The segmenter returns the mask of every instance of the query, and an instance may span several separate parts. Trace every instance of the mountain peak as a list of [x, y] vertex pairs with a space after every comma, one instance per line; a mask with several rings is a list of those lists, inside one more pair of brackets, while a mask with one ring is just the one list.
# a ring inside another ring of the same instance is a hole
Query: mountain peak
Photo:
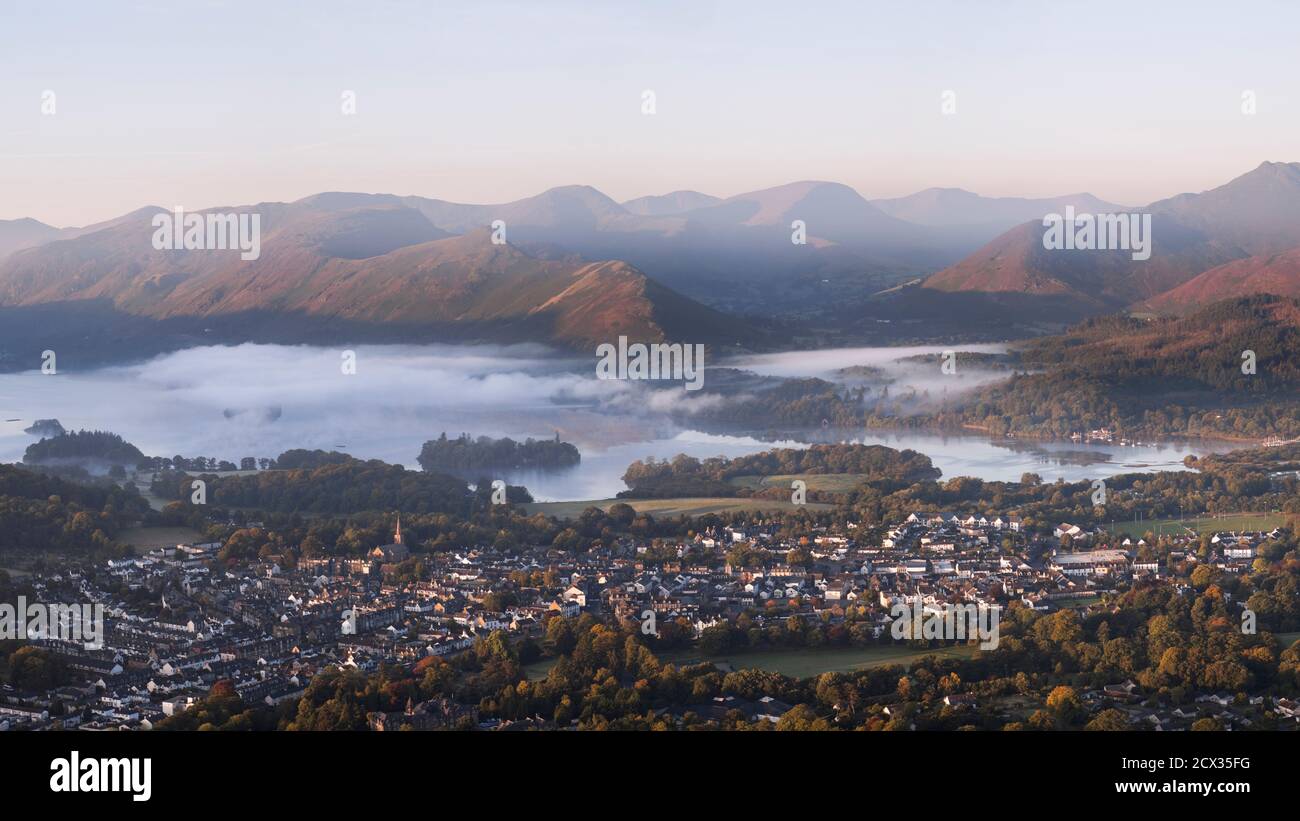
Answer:
[[1292, 184], [1300, 184], [1300, 163], [1293, 163], [1266, 161], [1243, 177], [1259, 176], [1274, 179], [1280, 179]]
[[22, 217], [9, 220], [0, 220], [0, 225], [15, 227], [30, 228], [43, 228], [57, 231], [54, 227], [32, 218], [28, 217]]
[[676, 190], [666, 194], [645, 196], [623, 202], [622, 207], [630, 213], [638, 215], [655, 217], [670, 216], [713, 205], [722, 202], [719, 198], [692, 190]]
[[580, 184], [551, 187], [532, 199], [546, 198], [551, 199], [562, 199], [578, 201], [590, 207], [594, 207], [604, 211], [621, 212], [623, 208], [617, 202], [593, 186]]

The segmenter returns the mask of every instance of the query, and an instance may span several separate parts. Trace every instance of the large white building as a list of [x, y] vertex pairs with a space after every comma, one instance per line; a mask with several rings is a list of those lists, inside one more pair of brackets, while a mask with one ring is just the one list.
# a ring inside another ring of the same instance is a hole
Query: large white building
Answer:
[[1078, 553], [1058, 553], [1053, 555], [1049, 565], [1052, 570], [1071, 576], [1087, 576], [1104, 575], [1127, 570], [1129, 565], [1128, 554], [1119, 550], [1098, 550]]

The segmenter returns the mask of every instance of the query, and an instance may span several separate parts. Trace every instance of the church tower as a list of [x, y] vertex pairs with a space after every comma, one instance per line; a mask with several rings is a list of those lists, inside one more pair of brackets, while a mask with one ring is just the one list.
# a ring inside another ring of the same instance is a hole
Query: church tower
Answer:
[[400, 523], [400, 512], [397, 516], [396, 529], [394, 535], [394, 544], [402, 545], [402, 537]]

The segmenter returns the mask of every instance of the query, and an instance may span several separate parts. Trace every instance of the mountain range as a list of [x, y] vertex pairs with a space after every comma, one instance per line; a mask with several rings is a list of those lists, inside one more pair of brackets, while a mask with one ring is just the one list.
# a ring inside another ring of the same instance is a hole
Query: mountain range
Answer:
[[[745, 314], [814, 325], [830, 316], [850, 325], [910, 317], [932, 331], [937, 324], [985, 319], [1005, 333], [1007, 316], [1067, 320], [1119, 311], [1186, 312], [1218, 300], [1250, 293], [1300, 294], [1300, 164], [1269, 162], [1216, 188], [1127, 209], [1085, 193], [1042, 199], [983, 197], [960, 189], [934, 188], [896, 199], [867, 200], [849, 186], [823, 181], [798, 182], [722, 198], [690, 190], [617, 202], [590, 186], [563, 186], [522, 200], [482, 206], [414, 196], [326, 191], [291, 203], [266, 203], [210, 210], [261, 215], [261, 258], [244, 261], [237, 251], [156, 250], [151, 246], [153, 205], [90, 227], [58, 229], [27, 218], [0, 222], [0, 311], [17, 320], [39, 306], [45, 318], [58, 306], [98, 312], [117, 328], [141, 319], [175, 328], [196, 325], [234, 338], [307, 337], [345, 329], [358, 338], [536, 339], [578, 348], [619, 335], [751, 348], [772, 342], [772, 322], [740, 319]], [[1043, 216], [1070, 207], [1081, 213], [1150, 213], [1154, 248], [1149, 260], [1134, 260], [1128, 251], [1051, 251], [1043, 247]], [[795, 225], [806, 231], [806, 244], [791, 242]]]
[[643, 340], [685, 339], [712, 344], [752, 346], [758, 334], [744, 323], [685, 298], [620, 260], [587, 261], [572, 254], [532, 255], [509, 243], [494, 243], [488, 229], [475, 227], [460, 235], [435, 227], [421, 211], [382, 198], [327, 194], [288, 204], [269, 203], [229, 210], [261, 215], [261, 252], [258, 260], [242, 260], [239, 251], [157, 250], [152, 247], [152, 217], [162, 209], [145, 209], [104, 229], [17, 252], [0, 263], [0, 305], [27, 307], [91, 302], [118, 313], [161, 322], [201, 318], [205, 327], [248, 338], [282, 338], [293, 327], [305, 334], [330, 324], [363, 339], [452, 338], [503, 341], [543, 340], [573, 347], [590, 347], [621, 335]]
[[[1046, 250], [1043, 222], [1027, 222], [1006, 231], [958, 263], [927, 277], [922, 287], [934, 291], [1000, 296], [1022, 303], [1026, 297], [1036, 298], [1042, 307], [1072, 318], [1134, 308], [1185, 308], [1255, 292], [1254, 287], [1280, 288], [1289, 268], [1275, 256], [1300, 247], [1300, 163], [1266, 163], [1214, 189], [1194, 194], [1183, 194], [1131, 210], [1152, 215], [1152, 252], [1148, 260], [1134, 260], [1128, 251]], [[1191, 285], [1205, 271], [1206, 279]]]

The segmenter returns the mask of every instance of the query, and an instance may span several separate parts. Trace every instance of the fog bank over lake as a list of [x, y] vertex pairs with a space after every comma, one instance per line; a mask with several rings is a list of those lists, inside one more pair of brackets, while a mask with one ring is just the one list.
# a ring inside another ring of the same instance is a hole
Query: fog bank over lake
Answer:
[[[561, 472], [513, 474], [504, 478], [526, 485], [540, 502], [606, 498], [625, 488], [620, 478], [631, 461], [649, 457], [741, 455], [779, 447], [801, 447], [800, 442], [764, 442], [750, 436], [702, 433], [669, 419], [667, 407], [683, 403], [725, 401], [715, 396], [689, 396], [683, 389], [653, 390], [643, 383], [598, 380], [593, 362], [537, 346], [358, 346], [355, 376], [341, 373], [341, 348], [244, 344], [193, 348], [140, 363], [82, 372], [0, 374], [0, 419], [0, 438], [0, 461], [19, 462], [26, 447], [38, 439], [22, 431], [38, 418], [56, 418], [68, 429], [113, 430], [151, 456], [208, 456], [237, 462], [243, 456], [273, 457], [290, 448], [341, 450], [361, 458], [377, 458], [416, 469], [421, 444], [441, 433], [562, 439], [574, 443], [582, 453], [581, 465]], [[1017, 480], [1023, 472], [1038, 472], [1045, 480], [1098, 478], [1127, 471], [1181, 469], [1184, 455], [1232, 449], [1229, 443], [1168, 444], [1133, 448], [1060, 442], [1031, 443], [926, 433], [821, 429], [800, 436], [815, 441], [849, 441], [914, 449], [929, 455], [945, 476], [970, 475], [992, 480]], [[900, 357], [941, 352], [941, 347], [847, 349], [765, 355], [722, 362], [769, 375], [823, 377], [852, 364], [885, 367], [904, 386], [930, 379], [936, 365], [889, 365]], [[999, 352], [1000, 346], [961, 346], [957, 350]]]

